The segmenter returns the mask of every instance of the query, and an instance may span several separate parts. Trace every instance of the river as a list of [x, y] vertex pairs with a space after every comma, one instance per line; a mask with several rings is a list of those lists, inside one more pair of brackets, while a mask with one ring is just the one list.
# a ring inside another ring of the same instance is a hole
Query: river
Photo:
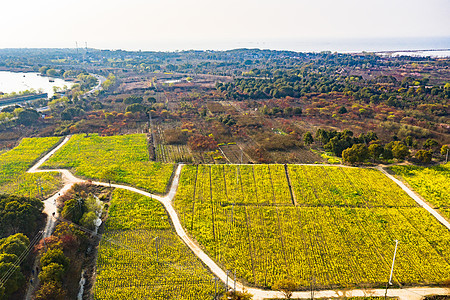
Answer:
[[[55, 86], [62, 89], [65, 87], [69, 88], [75, 83], [58, 78], [51, 78], [44, 76], [40, 76], [40, 73], [32, 72], [27, 73], [19, 72], [0, 71], [0, 92], [6, 93], [10, 93], [14, 92], [18, 93], [27, 90], [35, 89], [33, 90], [37, 91], [41, 91], [48, 94], [51, 98], [54, 94], [53, 87]], [[54, 82], [50, 82], [50, 80], [54, 80]]]

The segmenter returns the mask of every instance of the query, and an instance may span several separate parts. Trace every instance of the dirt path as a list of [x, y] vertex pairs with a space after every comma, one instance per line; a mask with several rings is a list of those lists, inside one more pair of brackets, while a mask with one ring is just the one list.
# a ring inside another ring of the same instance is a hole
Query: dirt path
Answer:
[[447, 228], [450, 230], [450, 223], [443, 217], [434, 209], [424, 201], [414, 192], [410, 189], [401, 181], [390, 174], [382, 167], [378, 166], [377, 169], [379, 170], [389, 178], [393, 181], [402, 189], [412, 198], [422, 207], [428, 211], [431, 214], [441, 223]]
[[[47, 219], [45, 227], [43, 233], [43, 238], [49, 237], [52, 233], [54, 229], [55, 225], [55, 220], [58, 216], [58, 212], [56, 206], [56, 199], [61, 195], [65, 194], [76, 183], [82, 182], [84, 181], [77, 178], [69, 171], [64, 169], [50, 170], [39, 170], [39, 167], [47, 160], [57, 151], [69, 141], [70, 136], [66, 136], [62, 142], [55, 148], [42, 158], [33, 166], [27, 171], [28, 173], [51, 172], [60, 172], [62, 176], [62, 179], [64, 186], [57, 192], [55, 194], [44, 201], [44, 208], [43, 212], [47, 215]], [[31, 299], [32, 294], [39, 284], [39, 280], [36, 272], [31, 285], [30, 281], [27, 285], [27, 291], [25, 294], [25, 299], [27, 300]], [[39, 264], [37, 259], [34, 263], [33, 269], [34, 271]], [[54, 218], [52, 214], [53, 214], [54, 212]]]
[[[171, 219], [177, 234], [193, 252], [211, 271], [216, 276], [224, 283], [228, 281], [229, 288], [233, 288], [235, 284], [231, 277], [227, 279], [227, 273], [219, 267], [200, 247], [193, 239], [188, 236], [181, 224], [178, 216], [172, 204], [174, 198], [179, 184], [180, 175], [183, 165], [178, 165], [171, 186], [167, 195], [163, 196], [155, 195], [137, 188], [118, 184], [111, 184], [112, 187], [124, 189], [155, 199], [163, 204]], [[63, 169], [47, 170], [39, 170], [40, 166], [69, 140], [71, 136], [67, 136], [60, 145], [50, 152], [35, 164], [28, 172], [32, 173], [39, 172], [61, 172], [65, 186], [53, 196], [44, 201], [45, 205], [44, 212], [48, 215], [48, 219], [44, 232], [45, 237], [50, 235], [53, 230], [55, 225], [51, 216], [53, 212], [57, 213], [55, 202], [56, 198], [65, 193], [76, 183], [84, 182], [84, 180], [77, 178], [68, 170]], [[448, 290], [443, 288], [421, 287], [416, 288], [400, 289], [389, 289], [388, 296], [398, 297], [403, 300], [415, 300], [421, 299], [423, 295], [440, 294], [449, 294]], [[341, 297], [345, 295], [346, 297], [379, 296], [384, 296], [386, 290], [382, 289], [358, 289], [349, 291], [331, 290], [314, 291], [314, 297], [318, 298], [329, 297]], [[285, 298], [280, 292], [248, 287], [239, 282], [236, 282], [236, 288], [241, 291], [244, 289], [252, 294], [254, 300], [261, 300], [267, 298]], [[435, 215], [436, 211], [432, 209], [402, 183], [390, 175], [380, 167], [381, 171], [394, 181], [422, 206], [439, 219], [438, 217], [442, 218], [439, 214]], [[292, 298], [311, 299], [311, 292], [295, 292]], [[32, 292], [37, 285], [37, 279], [32, 288], [28, 287], [26, 299], [30, 299]], [[104, 186], [109, 186], [108, 183], [94, 181], [93, 184]], [[450, 229], [450, 224], [447, 223], [446, 227]]]

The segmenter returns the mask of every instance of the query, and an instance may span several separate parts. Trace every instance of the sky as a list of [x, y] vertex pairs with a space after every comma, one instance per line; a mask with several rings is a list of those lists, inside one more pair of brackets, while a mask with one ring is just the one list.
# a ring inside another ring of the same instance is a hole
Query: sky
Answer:
[[270, 46], [274, 40], [290, 41], [367, 39], [384, 38], [394, 40], [400, 38], [433, 37], [450, 37], [450, 0], [271, 0], [184, 0], [8, 0], [2, 0], [0, 4], [0, 48], [44, 47], [73, 48], [77, 40], [79, 46], [84, 46], [86, 41], [88, 47], [104, 49], [149, 50], [217, 49], [251, 45]]

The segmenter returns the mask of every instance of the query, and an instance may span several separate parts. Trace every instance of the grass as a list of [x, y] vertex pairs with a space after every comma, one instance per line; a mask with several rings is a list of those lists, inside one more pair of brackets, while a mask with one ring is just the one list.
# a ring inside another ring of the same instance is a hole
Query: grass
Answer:
[[317, 154], [319, 155], [330, 164], [340, 164], [343, 162], [337, 157], [332, 155], [331, 153], [327, 152], [320, 151], [312, 149], [311, 150], [312, 152]]

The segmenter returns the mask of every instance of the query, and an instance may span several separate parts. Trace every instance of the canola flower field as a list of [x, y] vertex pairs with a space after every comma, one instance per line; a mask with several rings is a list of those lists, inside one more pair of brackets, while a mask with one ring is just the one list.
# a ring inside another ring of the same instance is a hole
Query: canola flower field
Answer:
[[396, 185], [379, 171], [366, 169], [315, 166], [249, 165], [244, 166], [228, 165], [184, 166], [175, 201], [175, 206], [183, 225], [211, 257], [225, 269], [237, 272], [238, 276], [249, 284], [269, 288], [280, 279], [290, 277], [306, 289], [312, 285], [316, 288], [355, 287], [383, 287], [388, 277], [396, 239], [400, 241], [394, 275], [394, 283], [405, 285], [439, 284], [450, 277], [450, 232], [425, 210], [421, 208]]
[[123, 183], [127, 184], [153, 192], [161, 194], [165, 193], [175, 165], [149, 161], [149, 156], [145, 134], [137, 134], [113, 136], [101, 137], [94, 133], [88, 137], [82, 134], [72, 136], [68, 143], [53, 155], [43, 166], [45, 168], [66, 168], [73, 169], [76, 175], [90, 179], [94, 179], [104, 181], [110, 180], [114, 182]]
[[[427, 212], [421, 208], [396, 185], [379, 171], [370, 169], [317, 166], [283, 165], [184, 165], [174, 204], [183, 225], [207, 253], [224, 269], [236, 272], [239, 278], [250, 285], [271, 288], [275, 282], [286, 277], [292, 278], [306, 290], [312, 285], [317, 288], [383, 287], [388, 277], [395, 241], [400, 240], [394, 275], [394, 283], [398, 285], [428, 285], [439, 284], [450, 278], [450, 233]], [[223, 291], [223, 287], [180, 240], [172, 229], [167, 214], [158, 201], [116, 188], [99, 251], [97, 265], [98, 275], [94, 290], [95, 299], [121, 299], [140, 298], [163, 299], [210, 299]], [[106, 181], [104, 173], [109, 172], [112, 180], [161, 194], [165, 193], [173, 171], [173, 165], [149, 162], [145, 134], [107, 137], [76, 135], [44, 165], [48, 168], [71, 168], [78, 176]], [[60, 175], [55, 172], [27, 174], [26, 170], [60, 141], [60, 137], [24, 139], [15, 149], [0, 153], [0, 192], [46, 197], [60, 185]], [[448, 194], [450, 164], [431, 167], [395, 166], [390, 169], [405, 179], [411, 186], [445, 215], [450, 218]]]
[[38, 196], [47, 197], [59, 187], [60, 183], [60, 175], [56, 172], [27, 174], [26, 171], [41, 157], [55, 146], [60, 141], [61, 137], [46, 137], [44, 138], [24, 138], [18, 146], [9, 151], [0, 154], [0, 193], [4, 193], [21, 195], [33, 197]]
[[450, 219], [450, 163], [446, 163], [448, 164], [429, 167], [411, 166], [393, 166], [389, 168], [403, 178], [410, 186], [430, 203], [433, 207], [438, 209], [443, 215]]
[[[167, 214], [162, 205], [158, 201], [125, 190], [115, 189], [109, 210], [109, 215], [105, 225], [105, 230], [100, 243], [97, 262], [97, 277], [94, 289], [94, 299], [213, 299], [216, 294], [214, 277], [182, 241], [172, 228]], [[224, 291], [218, 280], [217, 293]]]

